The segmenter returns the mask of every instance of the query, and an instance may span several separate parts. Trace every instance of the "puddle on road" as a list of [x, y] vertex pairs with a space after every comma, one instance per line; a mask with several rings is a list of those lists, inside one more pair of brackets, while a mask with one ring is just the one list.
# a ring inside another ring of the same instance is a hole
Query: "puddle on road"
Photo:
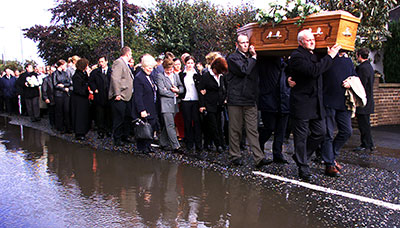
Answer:
[[218, 173], [169, 162], [135, 157], [131, 155], [118, 154], [111, 151], [101, 151], [68, 142], [33, 129], [0, 123], [1, 136], [0, 151], [0, 223], [7, 227], [320, 227], [330, 224], [330, 217], [313, 211], [318, 206], [307, 203], [308, 190], [293, 191], [286, 185], [287, 189], [280, 192], [268, 190], [256, 186], [235, 177], [225, 177]]

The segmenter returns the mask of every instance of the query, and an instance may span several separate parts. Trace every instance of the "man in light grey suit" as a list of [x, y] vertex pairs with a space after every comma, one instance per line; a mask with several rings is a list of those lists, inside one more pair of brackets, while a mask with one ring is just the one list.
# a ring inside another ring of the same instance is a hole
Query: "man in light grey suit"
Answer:
[[174, 118], [175, 115], [178, 110], [177, 98], [178, 94], [183, 93], [184, 88], [178, 76], [173, 72], [173, 68], [174, 62], [166, 58], [163, 63], [164, 73], [159, 75], [156, 80], [156, 83], [158, 87], [158, 91], [160, 96], [161, 108], [162, 117], [164, 121], [164, 125], [161, 132], [160, 143], [161, 147], [166, 147], [170, 145], [174, 151], [174, 152], [181, 153], [182, 151], [181, 147], [177, 138], [175, 127]]
[[113, 137], [115, 146], [121, 146], [123, 142], [128, 143], [130, 142], [128, 138], [129, 132], [129, 126], [130, 122], [132, 105], [131, 103], [131, 99], [133, 95], [133, 82], [134, 76], [131, 71], [128, 64], [130, 59], [132, 58], [132, 50], [126, 46], [121, 49], [121, 57], [114, 61], [112, 68], [112, 72], [110, 80], [109, 96], [108, 97], [111, 101], [112, 114], [113, 122]]

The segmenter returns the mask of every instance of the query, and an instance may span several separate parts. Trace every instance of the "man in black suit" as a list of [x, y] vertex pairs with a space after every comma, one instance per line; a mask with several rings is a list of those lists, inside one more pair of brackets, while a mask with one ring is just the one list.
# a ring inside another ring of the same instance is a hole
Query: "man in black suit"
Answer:
[[356, 114], [358, 125], [360, 132], [361, 145], [353, 150], [357, 151], [370, 151], [374, 150], [374, 146], [371, 133], [370, 118], [370, 114], [374, 113], [374, 100], [373, 95], [374, 75], [374, 71], [369, 61], [368, 60], [369, 52], [367, 48], [362, 48], [357, 51], [357, 61], [361, 64], [356, 67], [356, 71], [364, 87], [366, 93], [367, 99], [367, 103], [365, 107], [357, 107]]
[[111, 124], [112, 120], [111, 113], [111, 108], [110, 103], [108, 97], [109, 87], [111, 74], [111, 70], [108, 66], [107, 57], [103, 56], [98, 59], [98, 63], [99, 67], [92, 71], [89, 78], [89, 85], [91, 89], [94, 93], [94, 102], [96, 110], [96, 123], [97, 127], [98, 137], [100, 139], [104, 138], [105, 134], [111, 135]]
[[311, 178], [309, 165], [309, 161], [312, 154], [321, 143], [324, 137], [326, 128], [323, 119], [325, 116], [322, 97], [322, 74], [329, 69], [332, 64], [333, 59], [341, 48], [339, 45], [335, 45], [331, 48], [328, 48], [328, 54], [319, 60], [314, 52], [315, 46], [315, 39], [311, 30], [302, 30], [298, 35], [298, 39], [299, 47], [291, 54], [288, 65], [291, 77], [296, 82], [296, 86], [292, 87], [290, 100], [291, 104], [291, 111], [294, 121], [294, 141], [295, 153], [293, 157], [299, 168], [299, 177], [307, 181]]

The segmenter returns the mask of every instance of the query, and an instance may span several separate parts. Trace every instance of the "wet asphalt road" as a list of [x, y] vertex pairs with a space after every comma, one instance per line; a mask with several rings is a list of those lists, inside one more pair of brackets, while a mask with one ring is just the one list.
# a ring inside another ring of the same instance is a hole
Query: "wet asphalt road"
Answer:
[[[274, 196], [260, 204], [259, 209], [263, 209], [263, 204], [274, 204], [274, 198], [282, 198], [289, 200], [291, 207], [281, 207], [279, 202], [275, 205], [279, 214], [284, 214], [286, 209], [300, 211], [303, 216], [299, 217], [303, 222], [299, 222], [301, 227], [330, 226], [335, 227], [400, 227], [400, 211], [371, 203], [366, 203], [358, 200], [323, 192], [311, 190], [294, 184], [254, 175], [254, 164], [247, 151], [243, 151], [246, 166], [238, 168], [231, 168], [227, 166], [227, 154], [203, 153], [203, 162], [192, 155], [180, 155], [162, 151], [149, 155], [137, 154], [132, 146], [113, 148], [110, 139], [98, 141], [94, 132], [90, 132], [85, 142], [74, 141], [72, 135], [58, 135], [50, 130], [45, 120], [35, 124], [31, 123], [24, 118], [14, 118], [10, 123], [21, 124], [47, 132], [51, 135], [57, 136], [69, 141], [87, 145], [93, 148], [104, 149], [141, 158], [171, 161], [175, 163], [189, 165], [193, 167], [215, 172], [225, 177], [238, 177], [243, 181], [262, 189], [267, 192], [272, 192], [280, 197]], [[371, 153], [357, 153], [350, 150], [358, 145], [359, 136], [357, 129], [342, 151], [338, 160], [344, 167], [341, 177], [337, 178], [323, 176], [324, 166], [319, 163], [312, 163], [312, 169], [314, 176], [312, 184], [385, 202], [400, 206], [400, 126], [386, 126], [384, 127], [373, 128], [373, 137], [378, 150]], [[273, 164], [265, 167], [260, 171], [292, 179], [297, 180], [297, 169], [293, 161], [288, 165]], [[297, 223], [280, 222], [270, 219], [275, 222], [273, 226], [257, 224], [257, 227], [286, 227]], [[284, 145], [287, 158], [293, 153], [293, 146], [291, 141]], [[266, 148], [267, 158], [272, 158], [271, 152], [267, 151], [271, 146], [269, 142]], [[304, 221], [308, 216], [311, 222]], [[263, 215], [267, 218], [271, 215]]]

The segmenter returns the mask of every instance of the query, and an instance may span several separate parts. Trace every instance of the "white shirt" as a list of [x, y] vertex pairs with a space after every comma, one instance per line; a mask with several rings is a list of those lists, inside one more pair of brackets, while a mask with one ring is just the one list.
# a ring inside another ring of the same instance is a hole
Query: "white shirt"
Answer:
[[184, 78], [184, 84], [186, 88], [186, 93], [184, 98], [183, 101], [197, 101], [198, 99], [198, 95], [197, 90], [195, 86], [194, 79], [193, 77], [196, 72], [194, 70], [187, 73], [185, 69], [186, 76]]
[[219, 88], [220, 86], [220, 82], [219, 77], [216, 76], [212, 70], [212, 69], [209, 68], [209, 73], [210, 71], [211, 76], [213, 76], [213, 77], [216, 81], [218, 85]]

